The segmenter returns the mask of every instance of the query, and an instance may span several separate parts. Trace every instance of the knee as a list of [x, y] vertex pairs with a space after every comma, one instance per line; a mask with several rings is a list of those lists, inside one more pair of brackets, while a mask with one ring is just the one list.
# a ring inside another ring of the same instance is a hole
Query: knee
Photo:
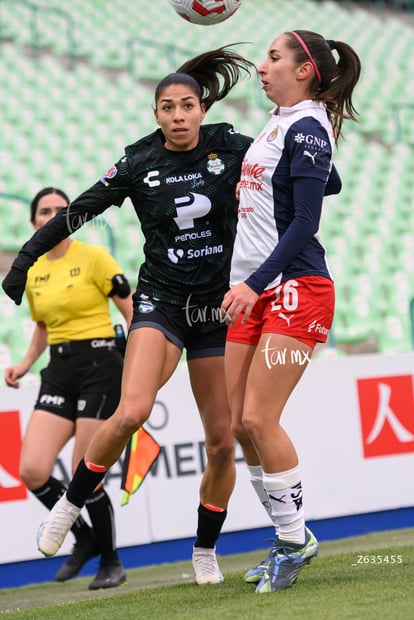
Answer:
[[24, 465], [21, 465], [19, 470], [19, 474], [21, 479], [28, 488], [31, 488], [32, 474], [31, 469]]
[[240, 445], [243, 446], [249, 443], [249, 438], [247, 432], [242, 423], [241, 420], [237, 420], [237, 421], [232, 423], [232, 431], [233, 435]]
[[247, 441], [256, 436], [259, 430], [257, 419], [255, 416], [245, 413], [242, 418], [241, 423], [241, 433], [243, 434]]
[[44, 485], [47, 481], [50, 475], [50, 471], [42, 471], [42, 469], [29, 463], [21, 463], [19, 471], [20, 477], [21, 479], [29, 490], [34, 490], [39, 488]]
[[206, 444], [206, 451], [208, 459], [211, 463], [214, 463], [223, 466], [234, 460], [234, 449], [235, 451], [234, 439], [231, 435], [229, 437], [218, 442], [214, 443]]
[[124, 403], [112, 417], [113, 427], [113, 433], [117, 439], [127, 439], [136, 431], [140, 428], [149, 417], [150, 411], [148, 412], [141, 406], [134, 404], [126, 404]]
[[124, 414], [116, 421], [116, 425], [114, 429], [114, 435], [116, 439], [121, 440], [127, 440], [136, 431], [137, 431], [142, 424], [138, 421], [136, 417], [132, 416], [133, 415]]
[[254, 422], [254, 418], [249, 416], [245, 414], [240, 413], [236, 420], [233, 420], [232, 426], [232, 430], [235, 438], [241, 446], [243, 448], [248, 448], [252, 443], [252, 436], [251, 432], [253, 428]]

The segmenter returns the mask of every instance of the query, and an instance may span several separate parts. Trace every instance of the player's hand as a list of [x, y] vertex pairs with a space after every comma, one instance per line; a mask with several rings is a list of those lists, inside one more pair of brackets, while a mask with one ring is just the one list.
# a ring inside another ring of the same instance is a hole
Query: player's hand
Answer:
[[246, 323], [255, 304], [259, 297], [246, 283], [240, 283], [232, 288], [225, 294], [220, 310], [228, 325], [234, 325], [236, 322], [239, 315], [243, 312], [242, 324]]
[[16, 305], [20, 305], [22, 301], [23, 296], [27, 279], [27, 274], [26, 272], [14, 267], [12, 267], [4, 279], [2, 283], [2, 287], [6, 294], [14, 301]]
[[236, 186], [235, 193], [236, 200], [240, 200], [240, 182], [238, 182]]

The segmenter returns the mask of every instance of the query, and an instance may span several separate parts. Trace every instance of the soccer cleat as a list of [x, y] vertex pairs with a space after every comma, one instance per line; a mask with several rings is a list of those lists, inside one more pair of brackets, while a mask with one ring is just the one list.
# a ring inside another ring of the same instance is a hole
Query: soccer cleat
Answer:
[[83, 541], [77, 541], [73, 547], [71, 554], [67, 561], [60, 567], [55, 576], [55, 581], [62, 582], [71, 579], [77, 575], [88, 561], [99, 554], [99, 550], [96, 544], [91, 540], [87, 540]]
[[222, 583], [224, 578], [219, 568], [216, 557], [216, 548], [193, 547], [192, 563], [195, 576], [195, 580], [198, 585], [210, 585]]
[[252, 569], [245, 573], [244, 577], [244, 581], [248, 583], [259, 583], [266, 569], [269, 565], [271, 560], [277, 552], [278, 539], [269, 539], [274, 541], [272, 547], [264, 560], [263, 560]]
[[123, 584], [127, 581], [127, 577], [123, 567], [119, 560], [105, 561], [107, 560], [101, 560], [100, 568], [94, 580], [89, 584], [88, 589], [90, 590], [105, 589], [119, 586]]
[[318, 555], [318, 541], [310, 530], [306, 527], [305, 534], [306, 532], [305, 544], [301, 546], [297, 544], [284, 542], [279, 540], [276, 554], [271, 559], [259, 583], [256, 588], [256, 593], [267, 593], [285, 589], [296, 583], [299, 574], [302, 568]]
[[81, 512], [81, 508], [77, 507], [66, 499], [66, 492], [56, 503], [50, 512], [48, 519], [43, 522], [40, 526], [37, 535], [37, 545], [40, 552], [47, 557], [55, 555], [63, 543], [64, 539]]

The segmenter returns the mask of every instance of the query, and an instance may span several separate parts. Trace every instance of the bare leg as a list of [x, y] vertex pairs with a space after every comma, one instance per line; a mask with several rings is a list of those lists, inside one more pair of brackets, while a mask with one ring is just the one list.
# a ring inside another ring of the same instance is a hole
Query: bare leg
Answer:
[[20, 474], [23, 481], [30, 490], [37, 489], [46, 483], [52, 471], [55, 460], [62, 449], [73, 435], [75, 430], [75, 426], [73, 422], [52, 413], [41, 410], [35, 410], [32, 414], [24, 436], [20, 460]]
[[181, 356], [180, 350], [173, 344], [158, 330], [150, 328], [140, 328], [131, 332], [128, 338], [128, 343], [122, 382], [122, 389], [120, 402], [114, 414], [102, 424], [93, 437], [85, 454], [85, 460], [103, 466], [107, 469], [115, 463], [121, 455], [129, 438], [149, 417], [159, 388], [167, 381], [174, 371]]
[[[261, 337], [251, 361], [246, 386], [242, 422], [250, 437], [260, 457], [260, 462], [265, 472], [275, 472], [284, 471], [295, 467], [298, 463], [298, 458], [293, 443], [280, 424], [280, 419], [284, 408], [287, 401], [307, 366], [307, 360], [312, 356], [312, 348], [294, 339], [287, 336], [265, 334]], [[283, 352], [284, 358], [271, 357], [265, 353], [270, 349]], [[300, 362], [291, 363], [296, 359], [295, 355], [297, 351], [304, 352]]]
[[239, 343], [227, 342], [225, 354], [225, 375], [232, 417], [232, 430], [242, 449], [244, 458], [248, 469], [251, 484], [260, 502], [263, 506], [274, 526], [277, 534], [277, 523], [273, 521], [271, 508], [268, 497], [263, 485], [263, 473], [258, 453], [252, 442], [250, 437], [242, 423], [246, 384], [250, 366], [255, 350], [254, 346]]
[[109, 419], [102, 423], [93, 436], [85, 455], [78, 465], [67, 492], [55, 505], [49, 516], [48, 521], [41, 525], [38, 535], [38, 548], [46, 556], [54, 555], [63, 543], [67, 533], [77, 519], [86, 500], [103, 479], [105, 473], [120, 456], [129, 438], [149, 417], [158, 389], [171, 375], [176, 367], [181, 356], [180, 350], [174, 345], [158, 330], [150, 328], [142, 328], [131, 332], [128, 342], [122, 382], [121, 398], [117, 410]]
[[200, 486], [200, 504], [198, 508], [198, 517], [197, 536], [194, 546], [192, 560], [196, 582], [200, 585], [220, 584], [224, 579], [217, 562], [215, 546], [227, 514], [227, 505], [235, 483], [234, 441], [231, 429], [231, 419], [224, 378], [224, 359], [220, 356], [193, 360], [189, 362], [190, 379], [204, 429], [207, 462]]
[[246, 464], [254, 466], [261, 464], [258, 455], [249, 435], [243, 425], [242, 420], [246, 385], [250, 364], [255, 351], [255, 347], [248, 345], [230, 342], [227, 341], [225, 355], [225, 374], [226, 384], [231, 412], [233, 434], [241, 446]]
[[200, 501], [204, 504], [209, 504], [226, 509], [235, 483], [234, 442], [231, 430], [231, 419], [224, 378], [224, 364], [223, 357], [211, 357], [192, 360], [189, 363], [190, 378], [193, 391], [199, 410], [205, 434], [207, 461], [200, 488]]

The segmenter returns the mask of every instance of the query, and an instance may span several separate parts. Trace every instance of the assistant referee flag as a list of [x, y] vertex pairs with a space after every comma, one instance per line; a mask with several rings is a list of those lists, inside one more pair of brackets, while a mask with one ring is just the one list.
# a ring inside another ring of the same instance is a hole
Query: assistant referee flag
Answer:
[[125, 457], [123, 462], [121, 488], [124, 492], [121, 501], [121, 506], [125, 505], [129, 502], [130, 496], [138, 490], [160, 453], [161, 447], [143, 427], [140, 427], [130, 438], [126, 447]]

